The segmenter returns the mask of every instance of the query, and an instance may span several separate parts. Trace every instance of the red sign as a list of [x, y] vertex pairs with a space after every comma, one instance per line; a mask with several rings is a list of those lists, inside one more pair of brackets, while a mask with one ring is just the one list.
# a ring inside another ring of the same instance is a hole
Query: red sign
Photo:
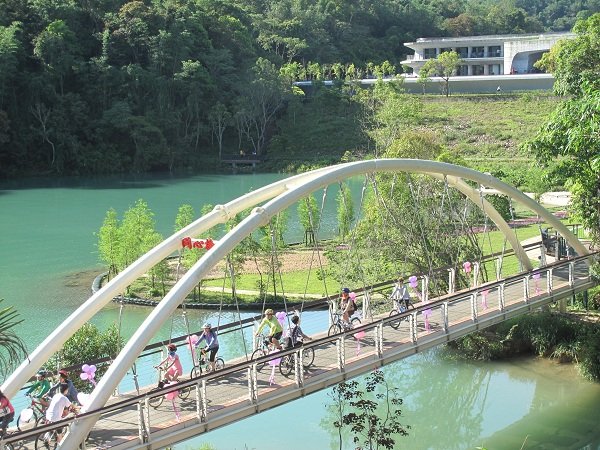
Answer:
[[185, 237], [187, 238], [182, 239], [182, 247], [192, 249], [192, 248], [203, 249], [209, 250], [215, 245], [213, 240], [209, 238], [203, 239], [194, 239], [189, 237]]

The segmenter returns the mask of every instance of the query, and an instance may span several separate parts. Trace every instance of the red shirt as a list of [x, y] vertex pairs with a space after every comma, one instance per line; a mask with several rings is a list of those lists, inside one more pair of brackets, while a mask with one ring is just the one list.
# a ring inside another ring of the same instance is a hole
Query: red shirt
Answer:
[[12, 413], [14, 413], [14, 408], [8, 398], [4, 397], [0, 399], [0, 409], [2, 409], [8, 406], [9, 410], [9, 414]]

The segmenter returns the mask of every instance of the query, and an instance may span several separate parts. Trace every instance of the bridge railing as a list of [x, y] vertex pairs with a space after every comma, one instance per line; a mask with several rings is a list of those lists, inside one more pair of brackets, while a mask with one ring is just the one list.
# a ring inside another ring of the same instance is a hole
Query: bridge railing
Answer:
[[[448, 294], [433, 301], [416, 305], [415, 309], [395, 316], [375, 317], [373, 321], [336, 335], [319, 337], [299, 348], [287, 350], [252, 360], [239, 362], [216, 372], [207, 374], [160, 389], [155, 389], [117, 401], [103, 408], [30, 431], [9, 436], [4, 442], [33, 441], [39, 434], [71, 423], [79, 418], [93, 415], [99, 419], [91, 434], [95, 445], [118, 447], [147, 442], [158, 442], [170, 433], [186, 428], [193, 429], [196, 434], [300, 396], [299, 388], [306, 393], [328, 386], [386, 363], [453, 339], [526, 311], [530, 311], [546, 303], [590, 287], [589, 266], [597, 254], [557, 262], [545, 267], [456, 293]], [[298, 369], [303, 353], [311, 348], [315, 353], [315, 363], [306, 371], [295, 369], [289, 377], [281, 375], [275, 361], [292, 354]], [[190, 390], [188, 398], [165, 399], [185, 390]], [[110, 442], [103, 441], [102, 430], [111, 430]], [[122, 427], [122, 414], [128, 414], [127, 427]], [[156, 408], [152, 406], [159, 399], [162, 404]]]

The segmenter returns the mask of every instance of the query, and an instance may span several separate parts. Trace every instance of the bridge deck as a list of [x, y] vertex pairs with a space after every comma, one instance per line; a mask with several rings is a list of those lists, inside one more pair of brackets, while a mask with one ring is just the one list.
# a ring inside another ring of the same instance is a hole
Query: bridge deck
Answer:
[[[158, 395], [152, 393], [152, 388], [146, 388], [147, 395], [141, 397], [131, 394], [119, 396], [110, 402], [116, 410], [103, 410], [86, 444], [87, 448], [131, 449], [136, 448], [161, 448], [330, 386], [349, 378], [507, 319], [571, 295], [594, 285], [588, 275], [587, 261], [582, 259], [575, 263], [563, 262], [546, 271], [536, 280], [527, 275], [522, 278], [516, 277], [472, 290], [448, 295], [425, 304], [416, 305], [395, 330], [391, 325], [394, 319], [384, 314], [373, 317], [363, 325], [343, 335], [328, 337], [323, 333], [316, 337], [323, 338], [306, 345], [315, 347], [315, 362], [305, 372], [287, 377], [281, 375], [278, 369], [266, 364], [262, 370], [253, 370], [255, 366], [244, 359], [229, 362], [224, 370], [181, 384], [192, 387], [191, 395], [186, 399], [164, 400], [158, 408], [149, 407], [148, 400]], [[30, 433], [20, 442], [24, 448], [32, 448], [34, 434]], [[140, 438], [140, 429], [145, 431], [146, 437]]]

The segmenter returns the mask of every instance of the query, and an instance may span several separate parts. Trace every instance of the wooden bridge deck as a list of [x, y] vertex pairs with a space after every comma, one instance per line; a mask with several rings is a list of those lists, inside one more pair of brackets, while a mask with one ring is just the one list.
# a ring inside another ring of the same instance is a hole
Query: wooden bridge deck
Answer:
[[[146, 388], [146, 394], [140, 396], [129, 394], [114, 398], [103, 410], [86, 443], [86, 448], [119, 449], [162, 448], [325, 388], [347, 379], [515, 316], [537, 309], [545, 304], [565, 298], [596, 285], [589, 278], [586, 259], [579, 259], [576, 263], [563, 262], [545, 270], [537, 281], [526, 275], [497, 282], [468, 291], [448, 295], [425, 304], [416, 305], [415, 310], [403, 315], [407, 317], [396, 330], [390, 324], [393, 319], [384, 314], [372, 318], [361, 326], [341, 335], [327, 337], [324, 331], [306, 346], [314, 346], [315, 354], [314, 364], [301, 374], [284, 377], [275, 367], [273, 379], [270, 365], [266, 364], [263, 369], [254, 371], [255, 366], [244, 359], [228, 362], [228, 367], [218, 372], [180, 383], [182, 387], [190, 386], [193, 390], [187, 399], [164, 400], [158, 408], [149, 407], [149, 399], [158, 396], [151, 388]], [[12, 435], [6, 441], [13, 441], [14, 447], [32, 449], [35, 436], [40, 432], [35, 430], [24, 435]]]

